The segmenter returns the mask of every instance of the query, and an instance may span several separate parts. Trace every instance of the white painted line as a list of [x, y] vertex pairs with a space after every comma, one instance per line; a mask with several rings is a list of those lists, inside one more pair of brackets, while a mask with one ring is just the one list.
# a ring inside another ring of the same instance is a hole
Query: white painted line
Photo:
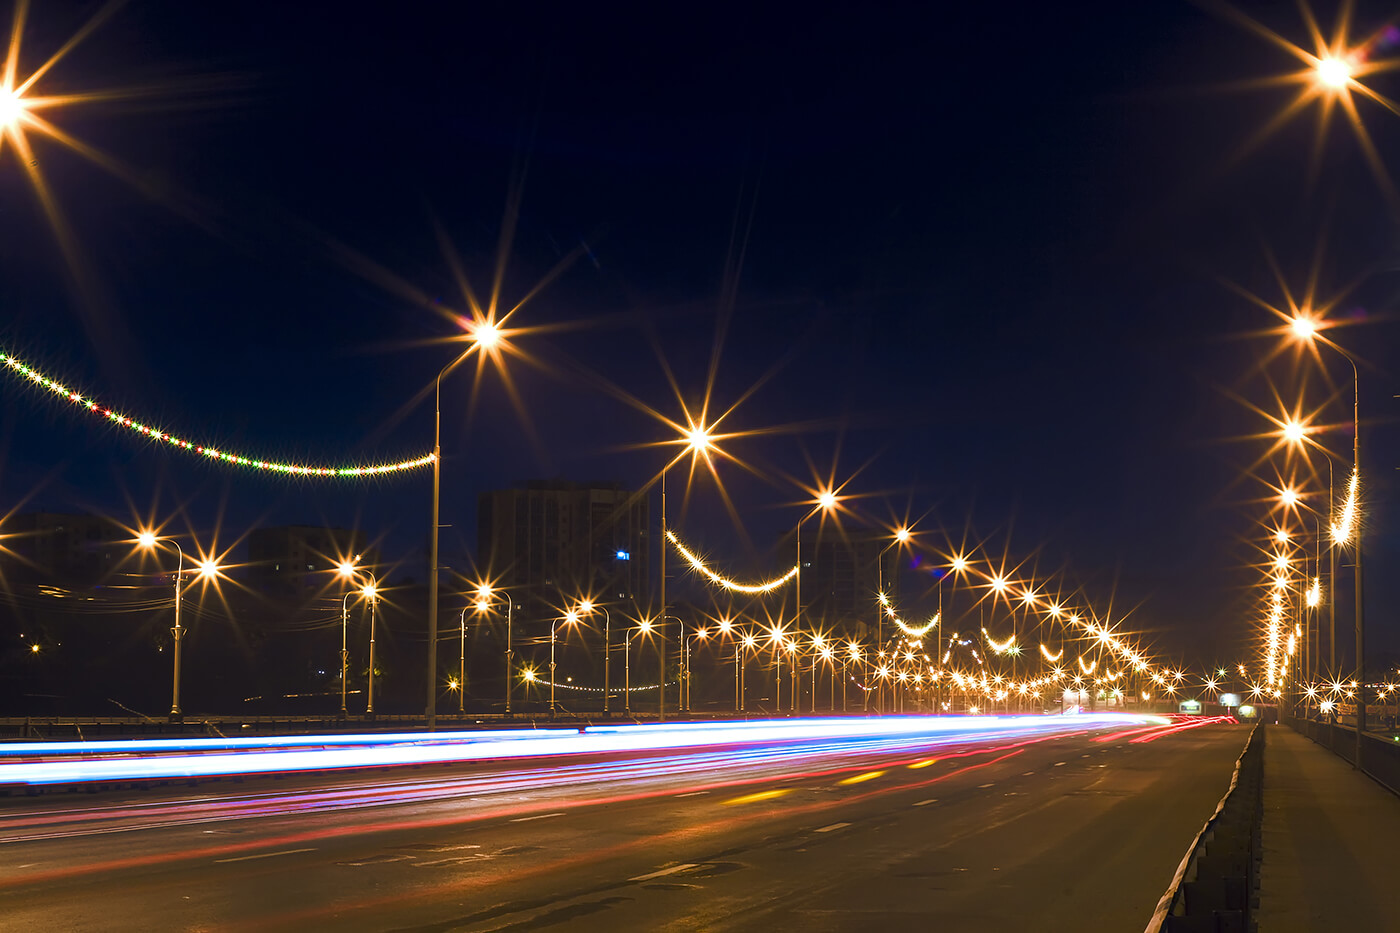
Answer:
[[627, 879], [631, 882], [638, 882], [645, 881], [672, 874], [695, 867], [695, 863], [684, 863], [646, 874]]
[[1059, 761], [1061, 762], [1057, 762], [1052, 766], [1057, 767], [1063, 766], [1067, 763], [1063, 761]]
[[280, 851], [278, 852], [264, 853], [246, 856], [221, 859], [214, 860], [217, 863], [229, 863], [268, 858], [280, 856], [314, 851], [314, 848], [299, 848], [297, 849]]
[[913, 806], [920, 807], [932, 804], [937, 802], [937, 798], [931, 798], [914, 803]]
[[552, 813], [534, 815], [511, 819], [510, 822], [519, 822], [537, 820], [563, 816], [564, 812], [556, 812]]
[[709, 794], [709, 791], [701, 790], [702, 791], [697, 791], [673, 795], [676, 798], [681, 798], [705, 795]]
[[988, 784], [979, 785], [978, 789], [982, 789], [989, 788], [995, 785], [995, 782], [987, 783]]
[[1035, 774], [1037, 772], [1033, 771], [1026, 771], [1028, 772], [1024, 772], [1022, 776], [1030, 776]]
[[838, 822], [827, 826], [816, 829], [815, 832], [824, 833], [840, 829], [851, 825], [847, 822]]

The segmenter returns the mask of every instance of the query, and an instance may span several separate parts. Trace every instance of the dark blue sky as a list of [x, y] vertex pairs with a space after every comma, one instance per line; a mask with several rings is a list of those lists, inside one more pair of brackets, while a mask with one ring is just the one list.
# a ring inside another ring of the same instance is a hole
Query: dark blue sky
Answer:
[[[808, 476], [803, 454], [840, 477], [869, 462], [852, 487], [872, 517], [928, 513], [920, 527], [983, 538], [1084, 585], [1099, 603], [1141, 607], [1135, 621], [1163, 650], [1191, 658], [1225, 656], [1254, 635], [1249, 544], [1263, 487], [1241, 474], [1268, 446], [1237, 439], [1266, 426], [1229, 392], [1268, 407], [1268, 382], [1252, 370], [1276, 339], [1251, 335], [1274, 322], [1221, 284], [1225, 278], [1277, 302], [1265, 257], [1271, 250], [1300, 285], [1324, 235], [1323, 292], [1363, 278], [1344, 308], [1362, 324], [1337, 334], [1367, 362], [1362, 395], [1374, 497], [1373, 639], [1391, 639], [1389, 566], [1396, 554], [1393, 472], [1394, 216], [1349, 132], [1335, 127], [1311, 172], [1312, 111], [1239, 160], [1231, 155], [1290, 98], [1287, 90], [1224, 93], [1223, 83], [1293, 70], [1288, 56], [1220, 16], [1188, 3], [981, 4], [791, 11], [787, 5], [634, 10], [506, 4], [201, 4], [132, 0], [52, 71], [43, 92], [149, 85], [151, 95], [55, 112], [53, 120], [124, 165], [125, 180], [40, 139], [37, 154], [82, 255], [78, 286], [11, 150], [0, 154], [0, 342], [123, 409], [195, 438], [275, 457], [329, 460], [409, 456], [431, 445], [431, 407], [399, 413], [448, 358], [446, 320], [374, 281], [372, 262], [451, 309], [463, 305], [434, 227], [457, 249], [476, 289], [488, 291], [506, 204], [520, 196], [503, 297], [516, 301], [571, 252], [583, 252], [518, 314], [518, 324], [560, 328], [520, 341], [545, 367], [512, 366], [532, 431], [489, 377], [467, 422], [469, 379], [453, 378], [445, 393], [445, 547], [472, 546], [476, 492], [534, 476], [645, 482], [661, 465], [660, 452], [623, 449], [665, 432], [594, 385], [589, 370], [675, 417], [658, 352], [692, 398], [702, 394], [717, 332], [724, 329], [716, 400], [723, 405], [773, 373], [733, 418], [736, 429], [815, 422], [810, 430], [743, 441], [737, 451], [768, 474]], [[359, 523], [412, 565], [426, 536], [429, 474], [364, 484], [284, 481], [213, 467], [135, 442], [10, 382], [0, 393], [0, 503], [129, 513], [125, 503], [184, 507], [200, 535], [237, 533], [258, 522]], [[797, 516], [796, 489], [723, 470], [754, 544], [750, 552], [704, 484], [694, 491], [686, 532], [757, 576], [776, 565], [768, 546]], [[36, 65], [99, 7], [39, 2], [30, 13], [25, 65]], [[1259, 3], [1247, 9], [1296, 41], [1305, 37], [1297, 11]], [[1365, 111], [1382, 154], [1400, 148], [1395, 119]], [[1302, 383], [1278, 362], [1267, 370], [1288, 399]], [[1381, 26], [1379, 5], [1361, 3], [1358, 33]]]

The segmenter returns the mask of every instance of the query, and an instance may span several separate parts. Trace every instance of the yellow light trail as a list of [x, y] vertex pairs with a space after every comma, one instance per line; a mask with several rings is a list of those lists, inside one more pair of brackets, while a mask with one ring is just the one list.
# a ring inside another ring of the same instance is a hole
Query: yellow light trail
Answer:
[[738, 797], [725, 801], [725, 805], [736, 805], [759, 802], [775, 799], [791, 793], [792, 788], [779, 788], [754, 793]]

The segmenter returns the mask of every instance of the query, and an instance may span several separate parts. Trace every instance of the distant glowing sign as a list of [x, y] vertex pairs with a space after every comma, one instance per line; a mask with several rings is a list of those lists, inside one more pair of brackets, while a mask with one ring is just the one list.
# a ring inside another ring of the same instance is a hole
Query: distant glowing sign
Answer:
[[1238, 716], [1245, 718], [1251, 718], [1255, 716], [1256, 711], [1254, 706], [1245, 704], [1247, 705], [1241, 705], [1238, 710]]
[[1182, 701], [1179, 705], [1179, 712], [1185, 714], [1196, 714], [1201, 712], [1201, 704], [1198, 700], [1191, 699]]
[[1231, 693], [1225, 693], [1220, 695], [1219, 700], [1220, 705], [1227, 707], [1237, 707], [1241, 705], [1241, 700], [1239, 695]]
[[625, 561], [630, 560], [630, 552], [623, 550], [618, 550], [615, 555], [617, 560]]

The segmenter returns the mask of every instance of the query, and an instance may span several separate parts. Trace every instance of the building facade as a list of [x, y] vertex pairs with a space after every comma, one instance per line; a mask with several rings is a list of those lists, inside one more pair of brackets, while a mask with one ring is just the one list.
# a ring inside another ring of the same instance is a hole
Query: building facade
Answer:
[[629, 602], [644, 607], [649, 596], [649, 514], [647, 498], [616, 483], [600, 482], [528, 481], [513, 488], [482, 493], [479, 498], [477, 549], [478, 572], [500, 586], [508, 587], [521, 605], [557, 605], [586, 595], [605, 603]]
[[378, 555], [369, 548], [364, 532], [339, 528], [295, 525], [259, 528], [250, 533], [248, 540], [248, 564], [245, 574], [249, 589], [275, 603], [304, 603], [328, 589], [343, 585], [336, 580], [335, 573], [340, 561], [358, 559], [359, 566], [373, 570], [379, 561]]

